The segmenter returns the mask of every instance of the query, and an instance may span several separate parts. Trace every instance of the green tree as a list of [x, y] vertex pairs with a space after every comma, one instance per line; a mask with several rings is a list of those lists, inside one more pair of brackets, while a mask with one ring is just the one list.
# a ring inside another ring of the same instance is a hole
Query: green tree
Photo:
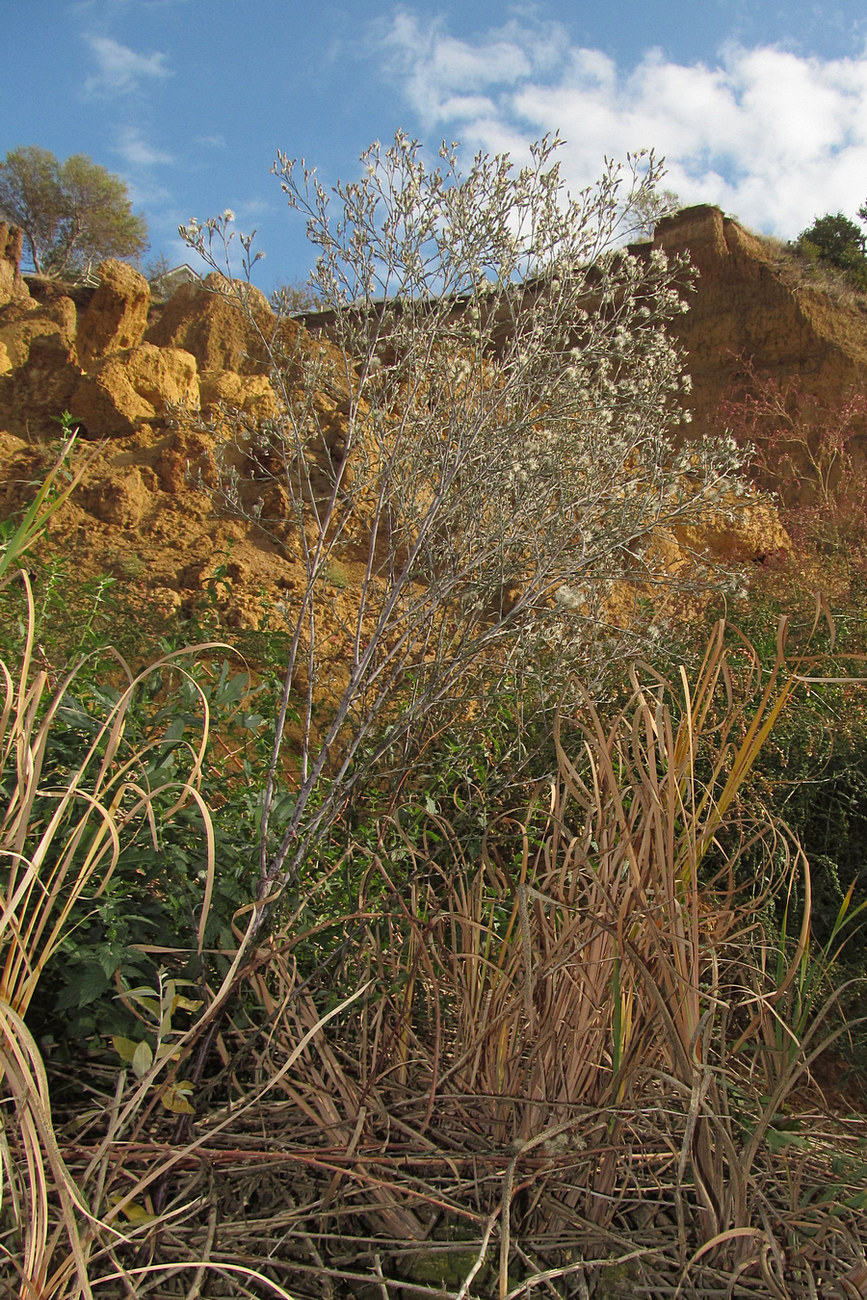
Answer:
[[672, 216], [685, 206], [676, 192], [667, 188], [661, 190], [654, 188], [636, 192], [636, 198], [632, 203], [630, 215], [631, 222], [630, 237], [641, 240], [653, 238], [657, 224], [666, 217]]
[[304, 281], [293, 281], [278, 286], [269, 297], [270, 304], [275, 313], [280, 316], [288, 316], [299, 315], [305, 312], [319, 310], [325, 306], [321, 294], [315, 287]]
[[108, 257], [138, 257], [148, 248], [147, 229], [143, 216], [132, 213], [128, 191], [122, 180], [83, 155], [74, 155], [62, 163], [49, 151], [32, 145], [8, 152], [0, 167], [0, 215], [23, 229], [27, 253], [35, 273], [58, 276], [82, 273], [96, 260]]
[[[855, 222], [840, 212], [817, 218], [811, 226], [799, 235], [796, 246], [799, 251], [812, 259], [827, 263], [846, 272], [859, 288], [867, 289], [867, 238]], [[867, 209], [866, 203], [859, 216]]]

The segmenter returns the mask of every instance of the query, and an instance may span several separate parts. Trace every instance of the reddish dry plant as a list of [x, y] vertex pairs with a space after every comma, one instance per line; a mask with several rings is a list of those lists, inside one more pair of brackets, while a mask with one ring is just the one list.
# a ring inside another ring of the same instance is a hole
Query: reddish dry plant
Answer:
[[867, 574], [867, 482], [864, 447], [867, 436], [867, 394], [850, 387], [834, 401], [805, 392], [799, 375], [780, 380], [758, 370], [752, 361], [740, 357], [747, 388], [743, 396], [729, 398], [720, 404], [720, 415], [738, 443], [753, 448], [749, 470], [758, 485], [777, 494], [781, 519], [795, 546], [798, 559], [811, 565], [818, 563], [831, 576], [843, 576], [847, 582]]

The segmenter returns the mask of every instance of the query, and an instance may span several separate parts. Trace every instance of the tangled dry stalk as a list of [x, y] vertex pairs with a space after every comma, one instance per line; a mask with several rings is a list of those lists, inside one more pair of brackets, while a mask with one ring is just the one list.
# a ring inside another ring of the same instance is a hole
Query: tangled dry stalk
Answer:
[[[814, 1060], [844, 1028], [833, 1020], [833, 999], [798, 1019], [791, 995], [810, 956], [806, 920], [780, 974], [769, 908], [786, 873], [808, 871], [797, 847], [743, 797], [750, 767], [798, 681], [780, 655], [768, 679], [746, 643], [730, 644], [720, 624], [696, 681], [665, 682], [647, 668], [634, 668], [630, 701], [607, 719], [589, 702], [557, 729], [558, 774], [520, 815], [491, 817], [479, 855], [468, 857], [452, 819], [437, 811], [407, 818], [405, 805], [384, 818], [360, 879], [357, 908], [337, 923], [336, 955], [319, 982], [300, 968], [304, 935], [295, 923], [248, 956], [247, 1001], [220, 1035], [219, 1054], [196, 1096], [197, 1116], [182, 1141], [155, 1102], [154, 1077], [132, 1083], [106, 1069], [86, 1113], [52, 1129], [38, 1050], [5, 1012], [6, 1087], [22, 1128], [6, 1130], [4, 1159], [14, 1220], [35, 1224], [20, 1273], [23, 1296], [307, 1296], [570, 1297], [627, 1295], [863, 1295], [864, 1118], [830, 1113], [810, 1079]], [[188, 1056], [211, 1012], [175, 1048]], [[18, 1088], [27, 1049], [32, 1085]]]

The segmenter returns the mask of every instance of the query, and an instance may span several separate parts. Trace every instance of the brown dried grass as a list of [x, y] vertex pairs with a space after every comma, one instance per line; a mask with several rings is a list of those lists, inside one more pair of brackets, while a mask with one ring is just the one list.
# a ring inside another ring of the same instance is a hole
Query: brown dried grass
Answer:
[[[384, 818], [352, 913], [343, 918], [337, 960], [304, 979], [297, 964], [304, 940], [299, 919], [248, 957], [247, 987], [262, 1020], [251, 1026], [250, 1008], [222, 1027], [216, 1045], [224, 1064], [204, 1084], [193, 1138], [174, 1144], [165, 1128], [131, 1127], [109, 1077], [103, 1090], [106, 1113], [126, 1116], [127, 1132], [99, 1114], [58, 1145], [72, 1188], [92, 1187], [96, 1167], [129, 1208], [158, 1186], [159, 1207], [110, 1241], [93, 1232], [83, 1275], [68, 1262], [62, 1284], [32, 1294], [198, 1296], [244, 1295], [478, 1297], [672, 1295], [813, 1297], [835, 1285], [845, 1294], [863, 1295], [861, 1230], [867, 1125], [863, 1117], [832, 1115], [809, 1084], [811, 1064], [836, 1033], [828, 1003], [780, 1044], [779, 1025], [791, 1022], [791, 988], [809, 955], [807, 923], [778, 965], [777, 941], [760, 918], [761, 905], [795, 872], [809, 874], [796, 843], [748, 803], [747, 778], [763, 743], [803, 677], [804, 663], [786, 666], [784, 625], [769, 674], [746, 642], [732, 643], [720, 625], [695, 680], [665, 681], [644, 665], [634, 668], [629, 701], [607, 717], [586, 698], [580, 715], [558, 724], [558, 774], [519, 815], [493, 817], [477, 857], [466, 854], [455, 824], [439, 813]], [[38, 1181], [58, 1249], [61, 1168], [46, 1163]], [[745, 885], [737, 863], [765, 845], [761, 880]], [[8, 1143], [18, 1160], [25, 1138]]]

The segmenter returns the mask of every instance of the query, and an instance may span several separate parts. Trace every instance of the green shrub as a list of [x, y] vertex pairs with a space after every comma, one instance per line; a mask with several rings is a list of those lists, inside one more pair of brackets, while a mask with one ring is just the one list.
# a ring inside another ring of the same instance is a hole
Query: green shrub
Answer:
[[809, 260], [816, 260], [844, 271], [854, 286], [863, 291], [867, 289], [867, 239], [857, 225], [842, 213], [838, 212], [817, 218], [812, 225], [800, 234], [795, 244], [796, 251]]

